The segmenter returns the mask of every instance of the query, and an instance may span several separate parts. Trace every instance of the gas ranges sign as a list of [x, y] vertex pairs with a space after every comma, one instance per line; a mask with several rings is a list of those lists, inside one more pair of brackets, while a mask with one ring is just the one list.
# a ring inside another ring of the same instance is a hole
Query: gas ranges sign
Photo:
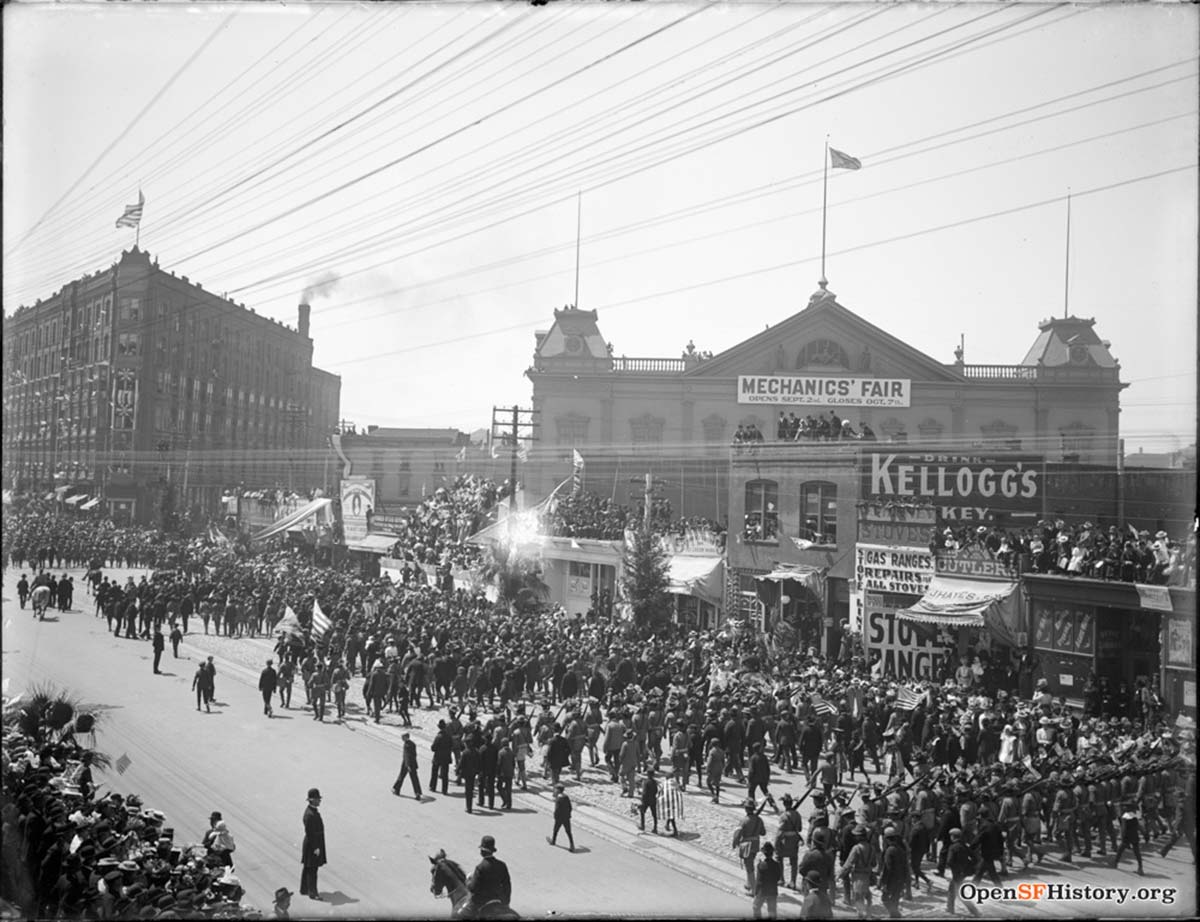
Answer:
[[864, 452], [862, 463], [863, 500], [923, 499], [934, 503], [940, 522], [988, 522], [1011, 515], [1034, 517], [1042, 510], [1044, 458], [1035, 455], [988, 454], [973, 455]]

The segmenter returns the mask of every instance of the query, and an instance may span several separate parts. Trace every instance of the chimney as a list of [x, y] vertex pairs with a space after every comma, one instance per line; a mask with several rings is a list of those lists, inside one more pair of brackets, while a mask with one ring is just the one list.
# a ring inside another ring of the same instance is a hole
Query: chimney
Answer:
[[310, 316], [311, 308], [309, 304], [305, 303], [300, 303], [298, 310], [298, 332], [302, 337], [309, 338], [310, 328]]

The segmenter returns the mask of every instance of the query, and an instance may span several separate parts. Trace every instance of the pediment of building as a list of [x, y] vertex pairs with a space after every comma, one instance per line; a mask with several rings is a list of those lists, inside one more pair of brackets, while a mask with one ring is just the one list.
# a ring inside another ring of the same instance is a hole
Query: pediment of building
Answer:
[[741, 375], [787, 374], [869, 376], [883, 378], [903, 378], [927, 382], [954, 382], [963, 380], [956, 372], [838, 304], [832, 294], [819, 292], [804, 310], [698, 365], [686, 373], [689, 378], [729, 378]]

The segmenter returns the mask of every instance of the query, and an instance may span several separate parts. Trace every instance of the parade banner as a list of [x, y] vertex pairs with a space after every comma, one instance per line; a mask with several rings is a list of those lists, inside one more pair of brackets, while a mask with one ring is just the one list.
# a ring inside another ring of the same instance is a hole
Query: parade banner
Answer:
[[343, 478], [341, 482], [341, 504], [344, 540], [347, 544], [361, 541], [368, 533], [367, 515], [374, 511], [376, 483], [373, 478], [357, 476]]
[[891, 593], [901, 593], [919, 596], [924, 593], [934, 572], [934, 559], [927, 549], [864, 544], [857, 544], [856, 549], [855, 582], [858, 590], [874, 590]]
[[1044, 459], [1038, 455], [994, 454], [955, 455], [869, 452], [862, 455], [862, 496], [865, 501], [920, 498], [934, 503], [939, 520], [949, 523], [994, 521], [998, 514], [1035, 518], [1041, 512]]
[[949, 652], [938, 640], [938, 628], [897, 618], [895, 612], [916, 602], [919, 596], [911, 594], [894, 594], [868, 591], [863, 594], [863, 641], [872, 675], [893, 677], [899, 680], [915, 680], [936, 679]]
[[739, 404], [806, 405], [823, 407], [846, 406], [873, 407], [909, 407], [911, 400], [911, 380], [835, 376], [783, 375], [739, 375], [737, 397]]

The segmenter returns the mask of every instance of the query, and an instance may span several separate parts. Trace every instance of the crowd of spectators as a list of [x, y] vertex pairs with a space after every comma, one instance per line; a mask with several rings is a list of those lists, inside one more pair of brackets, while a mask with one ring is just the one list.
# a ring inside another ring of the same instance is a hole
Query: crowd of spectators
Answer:
[[93, 751], [80, 745], [72, 734], [57, 742], [38, 741], [22, 732], [6, 715], [0, 766], [3, 776], [3, 793], [0, 797], [3, 857], [0, 863], [0, 898], [15, 910], [14, 918], [43, 919], [128, 919], [261, 918], [259, 911], [240, 905], [244, 891], [231, 866], [203, 844], [185, 845], [160, 810], [147, 808], [136, 794], [111, 793], [97, 799], [92, 775]]
[[1058, 519], [1039, 521], [1036, 526], [1024, 529], [1008, 529], [988, 525], [934, 528], [929, 547], [934, 552], [970, 547], [983, 548], [1002, 564], [1027, 572], [1158, 585], [1196, 586], [1196, 531], [1191, 529], [1184, 541], [1173, 540], [1166, 531], [1139, 530], [1131, 525], [1102, 527], [1087, 521], [1070, 523]]
[[466, 540], [495, 518], [498, 501], [507, 489], [507, 484], [498, 484], [493, 480], [474, 475], [461, 474], [447, 485], [437, 489], [406, 516], [406, 523], [399, 536], [400, 549], [405, 559], [421, 564], [466, 567], [479, 561], [479, 549]]
[[[827, 416], [821, 413], [797, 417], [795, 413], [781, 411], [776, 426], [776, 441], [860, 441], [877, 442], [877, 435], [865, 421], [861, 421], [859, 430], [855, 430], [850, 420], [840, 418], [834, 410], [830, 410]], [[755, 423], [740, 424], [734, 434], [733, 444], [740, 445], [765, 442], [765, 436]]]

